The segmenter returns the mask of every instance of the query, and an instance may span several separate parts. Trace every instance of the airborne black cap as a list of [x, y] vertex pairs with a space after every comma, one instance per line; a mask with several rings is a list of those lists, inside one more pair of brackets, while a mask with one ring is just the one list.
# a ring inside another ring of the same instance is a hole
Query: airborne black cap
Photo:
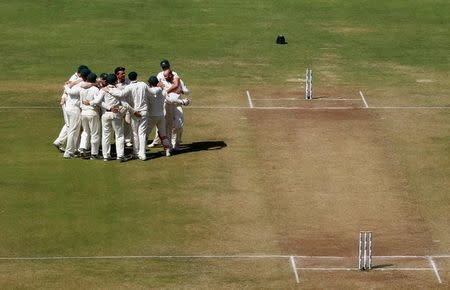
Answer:
[[168, 60], [164, 59], [166, 60], [162, 60], [160, 63], [161, 68], [164, 70], [168, 69], [170, 68], [170, 64]]

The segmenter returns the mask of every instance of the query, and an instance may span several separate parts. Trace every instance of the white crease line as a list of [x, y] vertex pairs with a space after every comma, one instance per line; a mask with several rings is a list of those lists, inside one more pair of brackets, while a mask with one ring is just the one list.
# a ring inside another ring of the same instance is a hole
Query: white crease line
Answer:
[[[331, 267], [305, 267], [303, 268], [297, 268], [297, 270], [308, 271], [362, 271], [357, 268]], [[373, 268], [369, 271], [431, 271], [434, 269], [430, 268]]]
[[398, 255], [400, 256], [373, 256], [374, 258], [387, 259], [423, 259], [421, 258], [425, 259], [429, 256], [425, 256], [409, 255], [402, 255], [404, 256]]
[[349, 257], [337, 256], [293, 256], [300, 259], [344, 259]]
[[345, 107], [302, 107], [259, 107], [254, 109], [260, 109], [265, 110], [263, 109], [272, 110], [280, 109], [285, 110], [343, 110], [356, 109], [360, 109], [356, 107], [345, 106]]
[[320, 100], [318, 101], [322, 100], [327, 101], [327, 100], [334, 101], [354, 101], [359, 100], [361, 99], [353, 98], [317, 98], [316, 96], [315, 100]]
[[248, 107], [236, 106], [189, 106], [187, 107], [183, 107], [183, 110], [191, 108], [190, 109], [224, 109], [224, 110], [229, 109], [252, 109]]
[[303, 267], [301, 268], [297, 268], [297, 270], [308, 271], [359, 271], [359, 269], [357, 268], [352, 268], [334, 267], [336, 268], [330, 267]]
[[365, 108], [369, 108], [369, 107], [366, 101], [362, 92], [363, 91], [359, 91], [359, 93], [362, 99], [365, 106]]
[[439, 283], [442, 284], [442, 281], [440, 276], [438, 270], [437, 266], [432, 257], [430, 257], [432, 256], [428, 257], [428, 259], [438, 280]]
[[385, 107], [381, 106], [377, 107], [371, 107], [366, 109], [425, 109], [450, 109], [450, 106], [384, 106]]
[[296, 100], [300, 101], [303, 99], [295, 98], [254, 98], [251, 100], [262, 101], [269, 101], [286, 100]]
[[435, 259], [438, 258], [438, 259], [441, 258], [450, 258], [450, 255], [436, 255], [432, 256], [429, 256]]
[[[252, 100], [261, 101], [277, 101], [281, 100], [298, 101], [304, 101], [304, 99], [298, 98], [252, 98]], [[319, 101], [352, 101], [359, 100], [361, 99], [347, 98], [317, 98], [317, 97], [313, 99]]]
[[0, 260], [67, 260], [100, 259], [281, 259], [285, 259], [291, 256], [285, 255], [185, 255], [187, 256], [179, 255], [180, 256], [172, 255], [150, 255], [146, 256], [144, 255], [142, 256], [61, 256], [39, 257], [0, 257]]
[[247, 95], [250, 108], [253, 108], [254, 107], [253, 104], [249, 91], [247, 89], [246, 93]]
[[295, 260], [293, 256], [290, 256], [290, 261], [292, 269], [293, 270], [297, 285], [300, 281], [299, 280], [299, 278], [296, 265]]
[[379, 271], [431, 271], [434, 269], [425, 267], [421, 268], [419, 267], [417, 268], [377, 268], [373, 269], [373, 268], [370, 270]]

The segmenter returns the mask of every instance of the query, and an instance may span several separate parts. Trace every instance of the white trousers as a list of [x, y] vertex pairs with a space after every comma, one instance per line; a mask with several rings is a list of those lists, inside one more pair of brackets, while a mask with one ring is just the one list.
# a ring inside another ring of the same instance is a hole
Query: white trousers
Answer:
[[124, 133], [125, 143], [131, 142], [133, 138], [133, 131], [131, 123], [131, 114], [128, 112], [127, 112], [124, 117]]
[[65, 110], [65, 105], [62, 105], [62, 109], [64, 121], [64, 125], [62, 127], [58, 136], [54, 141], [53, 143], [57, 144], [65, 146], [64, 145], [66, 144], [67, 140], [68, 127], [67, 114]]
[[162, 144], [164, 148], [165, 149], [169, 149], [170, 147], [169, 141], [164, 133], [165, 131], [166, 133], [166, 121], [164, 116], [149, 116], [148, 127], [148, 132], [151, 132], [155, 125], [157, 129], [155, 139], [158, 138], [158, 140], [162, 140]]
[[166, 134], [167, 138], [171, 141], [171, 147], [177, 147], [180, 145], [184, 123], [184, 115], [182, 107], [177, 105], [173, 104], [166, 103], [165, 107], [166, 115]]
[[66, 149], [64, 155], [64, 157], [68, 157], [74, 153], [77, 147], [79, 136], [81, 124], [81, 113], [79, 108], [73, 107], [75, 108], [65, 109], [68, 123], [67, 140]]
[[102, 150], [104, 158], [109, 158], [110, 148], [111, 148], [110, 139], [113, 132], [115, 133], [115, 139], [117, 158], [120, 158], [124, 156], [124, 139], [123, 124], [122, 115], [118, 113], [109, 112], [105, 112], [102, 116]]
[[92, 110], [83, 110], [81, 114], [81, 121], [83, 132], [81, 136], [80, 147], [86, 149], [91, 148], [91, 155], [97, 155], [99, 150], [100, 140], [100, 119], [99, 115], [96, 111]]
[[139, 156], [137, 157], [146, 159], [146, 146], [148, 127], [148, 120], [147, 111], [140, 111], [141, 117], [137, 117], [132, 114], [131, 117], [131, 124], [133, 140], [133, 154]]

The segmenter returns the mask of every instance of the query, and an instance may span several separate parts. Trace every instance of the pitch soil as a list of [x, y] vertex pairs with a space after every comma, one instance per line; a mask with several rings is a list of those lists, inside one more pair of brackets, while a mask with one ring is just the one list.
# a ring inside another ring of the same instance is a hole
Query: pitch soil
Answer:
[[[423, 217], [415, 197], [409, 190], [409, 181], [394, 150], [395, 146], [388, 137], [377, 113], [363, 109], [345, 110], [250, 110], [246, 115], [254, 140], [253, 149], [256, 153], [259, 166], [260, 181], [268, 193], [265, 207], [273, 222], [273, 229], [276, 233], [280, 252], [301, 255], [316, 255], [356, 257], [359, 231], [368, 230], [374, 233], [374, 255], [431, 255], [438, 250], [433, 244], [429, 226]], [[398, 285], [426, 285], [437, 282], [431, 273], [390, 273], [386, 279], [383, 272], [370, 275], [370, 280], [380, 287], [387, 278], [397, 280]], [[336, 285], [336, 281], [343, 277], [343, 273], [329, 273], [325, 276], [312, 272], [305, 275], [311, 284], [317, 286], [317, 281], [322, 281], [322, 287]], [[368, 277], [346, 273], [348, 282], [361, 282]]]
[[252, 111], [247, 114], [255, 135], [255, 149], [259, 156], [265, 187], [273, 193], [273, 198], [269, 201], [271, 213], [279, 226], [280, 245], [284, 251], [307, 255], [354, 255], [359, 231], [370, 230], [374, 232], [376, 255], [400, 255], [413, 254], [420, 255], [432, 253], [430, 235], [412, 198], [407, 189], [408, 181], [404, 175], [388, 139], [384, 138], [383, 130], [377, 123], [376, 113], [356, 109], [337, 111], [284, 111], [276, 110]]

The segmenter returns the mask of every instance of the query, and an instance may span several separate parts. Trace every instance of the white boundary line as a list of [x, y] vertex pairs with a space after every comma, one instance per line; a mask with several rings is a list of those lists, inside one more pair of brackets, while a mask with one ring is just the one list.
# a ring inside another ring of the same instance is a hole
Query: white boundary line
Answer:
[[127, 256], [59, 256], [37, 257], [0, 257], [0, 260], [69, 260], [108, 259], [282, 259], [289, 258], [289, 255], [144, 255], [140, 256], [138, 255], [129, 255]]
[[297, 284], [300, 283], [299, 278], [299, 276], [297, 270], [298, 268], [296, 266], [295, 260], [293, 256], [290, 256], [290, 261], [292, 269], [294, 273], [295, 279]]
[[[254, 107], [230, 106], [189, 106], [185, 109], [203, 109], [232, 110], [259, 109], [262, 110], [309, 110], [313, 111], [318, 110], [355, 110], [362, 109], [359, 107], [344, 106], [334, 107], [317, 107], [313, 108], [309, 107]], [[432, 109], [443, 110], [450, 109], [450, 106], [387, 106], [380, 106], [378, 107], [373, 107], [365, 108], [363, 109], [378, 110], [427, 110]], [[22, 107], [18, 106], [16, 107], [0, 107], [0, 109], [18, 109], [16, 110], [25, 109], [61, 109], [61, 107]]]
[[248, 98], [248, 101], [250, 108], [254, 108], [253, 103], [249, 92], [247, 89], [246, 93]]
[[361, 90], [360, 89], [359, 93], [365, 106], [365, 108], [369, 108], [369, 107]]
[[61, 106], [58, 107], [54, 106], [1, 106], [0, 109], [61, 109]]
[[[296, 101], [304, 101], [304, 99], [294, 98], [252, 98], [252, 100], [257, 101], [277, 101], [281, 100]], [[313, 100], [322, 101], [351, 101], [362, 100], [359, 98], [329, 98], [324, 97], [320, 98], [316, 98]]]
[[431, 256], [429, 256], [428, 259], [436, 276], [436, 279], [437, 277], [439, 283], [442, 284], [442, 281], [438, 271], [437, 265], [436, 264]]
[[[133, 255], [101, 256], [53, 256], [31, 257], [0, 257], [0, 260], [50, 260], [73, 259], [284, 259], [293, 257], [300, 259], [341, 259], [358, 258], [347, 256], [349, 257], [339, 256], [323, 256], [279, 255], [267, 255], [261, 254], [263, 255]], [[373, 256], [373, 258], [382, 259], [435, 259], [437, 258], [450, 259], [450, 255], [431, 255], [427, 256], [413, 255], [404, 255], [402, 256]]]

